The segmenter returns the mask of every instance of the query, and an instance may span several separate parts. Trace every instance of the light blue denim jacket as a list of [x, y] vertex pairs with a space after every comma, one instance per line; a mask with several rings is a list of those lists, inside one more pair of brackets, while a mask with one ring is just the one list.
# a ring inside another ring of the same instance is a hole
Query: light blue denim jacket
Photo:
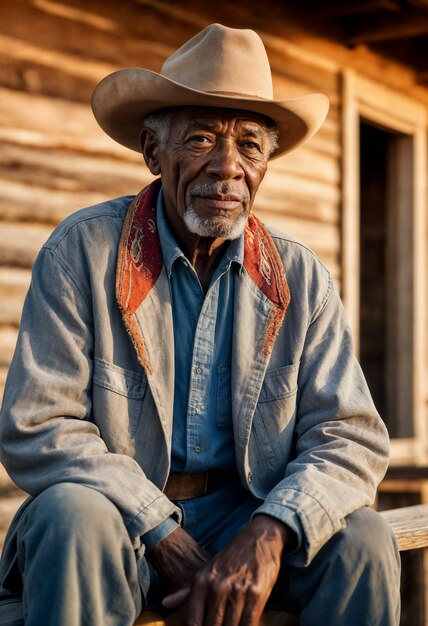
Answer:
[[[55, 483], [68, 481], [84, 484], [105, 494], [119, 509], [137, 549], [142, 535], [173, 514], [179, 520], [180, 512], [162, 492], [170, 467], [174, 374], [174, 346], [170, 296], [167, 277], [157, 250], [155, 217], [139, 223], [132, 197], [124, 197], [77, 212], [62, 223], [43, 247], [34, 266], [32, 283], [25, 303], [19, 337], [6, 386], [0, 422], [1, 459], [14, 481], [33, 496]], [[376, 487], [386, 471], [389, 445], [386, 429], [376, 411], [357, 360], [342, 304], [328, 271], [307, 247], [277, 230], [269, 229], [270, 237], [259, 227], [246, 233], [247, 259], [236, 279], [231, 379], [236, 461], [242, 484], [265, 502], [259, 510], [285, 521], [294, 518], [303, 531], [302, 547], [290, 557], [296, 565], [305, 566], [332, 535], [343, 527], [345, 515], [374, 501]], [[282, 324], [276, 322], [274, 297], [284, 269], [291, 298]], [[282, 268], [276, 267], [266, 249], [273, 248]], [[153, 214], [158, 186], [152, 186]], [[136, 275], [141, 284], [134, 292]]]

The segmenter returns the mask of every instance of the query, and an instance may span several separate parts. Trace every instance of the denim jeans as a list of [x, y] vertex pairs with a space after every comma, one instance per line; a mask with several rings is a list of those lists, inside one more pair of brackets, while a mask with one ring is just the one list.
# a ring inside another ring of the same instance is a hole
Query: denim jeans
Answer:
[[[138, 581], [138, 559], [118, 510], [99, 492], [77, 484], [65, 483], [49, 488], [17, 513], [8, 534], [0, 567], [0, 626], [131, 626], [143, 608], [144, 603]], [[399, 622], [399, 589], [400, 567], [396, 544], [389, 529], [378, 514], [370, 509], [363, 508], [347, 517], [345, 528], [334, 535], [307, 567], [292, 567], [285, 562], [272, 595], [273, 600], [291, 611], [300, 614], [301, 626], [397, 626]], [[239, 529], [250, 517], [256, 504], [249, 499], [241, 502], [231, 523]], [[157, 594], [154, 588], [150, 596]]]

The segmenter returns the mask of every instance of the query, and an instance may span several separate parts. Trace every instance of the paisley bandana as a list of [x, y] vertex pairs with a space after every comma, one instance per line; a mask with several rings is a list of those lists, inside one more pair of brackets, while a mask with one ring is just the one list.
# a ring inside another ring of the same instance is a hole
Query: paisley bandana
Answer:
[[[128, 209], [120, 240], [116, 279], [116, 293], [119, 306], [127, 329], [135, 346], [141, 364], [150, 372], [152, 368], [147, 358], [143, 342], [134, 315], [137, 310], [157, 281], [163, 268], [163, 262], [156, 220], [157, 197], [161, 186], [161, 179], [157, 179], [137, 195]], [[250, 277], [260, 290], [274, 304], [263, 347], [266, 354], [270, 354], [276, 337], [283, 321], [290, 299], [290, 294], [281, 260], [271, 237], [259, 219], [250, 214], [245, 231], [244, 252], [244, 267]]]

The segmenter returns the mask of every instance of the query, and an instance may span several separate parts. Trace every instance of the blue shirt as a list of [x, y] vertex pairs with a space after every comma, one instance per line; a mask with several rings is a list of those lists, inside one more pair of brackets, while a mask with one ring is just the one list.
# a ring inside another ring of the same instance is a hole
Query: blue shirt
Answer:
[[[230, 368], [232, 347], [234, 290], [235, 274], [242, 267], [244, 252], [244, 236], [231, 241], [213, 275], [208, 290], [204, 293], [197, 274], [179, 246], [168, 224], [161, 191], [158, 196], [157, 211], [157, 223], [164, 264], [169, 280], [171, 296], [174, 334], [175, 370], [171, 472], [197, 473], [217, 468], [235, 468], [234, 440], [231, 410], [231, 375]], [[190, 525], [196, 529], [205, 528], [209, 510], [215, 507], [222, 509], [227, 497], [223, 490], [204, 497], [180, 503], [186, 528]], [[168, 519], [143, 537], [146, 549], [150, 549], [178, 526], [173, 519]], [[232, 501], [236, 501], [236, 485], [230, 507], [233, 510]]]
[[205, 295], [195, 271], [178, 245], [168, 225], [160, 193], [158, 203], [157, 223], [163, 258], [170, 285], [174, 333], [175, 371], [171, 472], [196, 473], [218, 468], [235, 468], [235, 458], [231, 406], [230, 363], [231, 363], [235, 272], [242, 266], [244, 249], [242, 236], [238, 239], [231, 241], [212, 277], [208, 290]]
[[[204, 293], [197, 275], [177, 243], [168, 225], [161, 191], [158, 196], [157, 211], [158, 230], [164, 263], [169, 279], [172, 305], [175, 358], [175, 372], [171, 472], [197, 473], [217, 468], [235, 468], [234, 436], [231, 412], [231, 360], [233, 337], [233, 320], [235, 276], [242, 266], [244, 254], [244, 235], [231, 241], [213, 275], [208, 290]], [[183, 527], [198, 543], [211, 552], [216, 552], [232, 539], [257, 511], [262, 502], [245, 489], [236, 480], [229, 485], [204, 497], [178, 502], [183, 514]], [[179, 526], [171, 517], [141, 537], [146, 549], [149, 550]], [[301, 541], [301, 530], [291, 519], [289, 525], [296, 533], [299, 545]]]

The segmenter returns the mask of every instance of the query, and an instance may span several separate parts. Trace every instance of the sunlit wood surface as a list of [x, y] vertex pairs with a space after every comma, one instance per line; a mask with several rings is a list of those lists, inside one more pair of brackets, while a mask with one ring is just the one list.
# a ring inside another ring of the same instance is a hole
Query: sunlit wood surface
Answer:
[[382, 517], [388, 522], [392, 529], [396, 538], [398, 546], [401, 551], [428, 547], [428, 504], [421, 504], [412, 506], [394, 509], [382, 512]]

